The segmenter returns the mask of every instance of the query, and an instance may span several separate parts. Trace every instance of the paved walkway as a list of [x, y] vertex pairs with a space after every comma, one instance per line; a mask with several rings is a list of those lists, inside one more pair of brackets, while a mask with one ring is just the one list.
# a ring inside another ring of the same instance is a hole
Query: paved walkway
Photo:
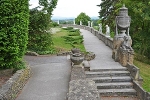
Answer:
[[[66, 100], [66, 95], [68, 91], [68, 87], [70, 76], [71, 69], [70, 65], [70, 61], [69, 60], [68, 61], [66, 56], [43, 56], [39, 57], [33, 56], [25, 56], [25, 59], [31, 66], [33, 73], [32, 77], [29, 80], [24, 88], [21, 93], [16, 100]], [[122, 68], [120, 69], [124, 68], [119, 63], [114, 61], [111, 56], [112, 50], [108, 47], [101, 41], [98, 38], [88, 31], [81, 29], [82, 34], [84, 37], [84, 44], [87, 51], [90, 51], [95, 53], [96, 54], [96, 58], [94, 60], [90, 61], [91, 70], [104, 69], [109, 68], [107, 69], [117, 68], [115, 69]], [[115, 98], [107, 99], [109, 98], [102, 99], [105, 100], [123, 100], [121, 99]], [[131, 100], [129, 99], [122, 99], [125, 100]]]
[[[84, 38], [84, 45], [87, 51], [90, 51], [95, 53], [96, 55], [95, 59], [90, 61], [90, 70], [96, 70], [101, 69], [99, 70], [106, 69], [126, 69], [126, 68], [122, 66], [117, 62], [115, 62], [112, 58], [112, 49], [111, 49], [107, 46], [100, 40], [90, 32], [86, 30], [80, 29], [82, 30], [80, 30]], [[101, 97], [101, 100], [139, 100], [135, 97]]]
[[119, 69], [124, 69], [124, 67], [119, 64], [120, 63], [114, 61], [112, 58], [112, 48], [111, 50], [108, 46], [107, 47], [104, 43], [91, 33], [89, 31], [81, 29], [80, 32], [81, 30], [83, 37], [84, 35], [84, 45], [87, 51], [90, 51], [95, 53], [96, 54], [96, 58], [94, 60], [90, 61], [91, 68], [90, 69], [90, 70], [105, 69], [113, 69], [111, 68], [116, 69], [114, 68]]
[[70, 62], [71, 61], [67, 60], [66, 56], [43, 56], [39, 57], [33, 56], [25, 56], [25, 59], [31, 66], [33, 74], [32, 76], [27, 83], [23, 89], [21, 93], [16, 100], [66, 100], [66, 95], [67, 95], [70, 76], [71, 67], [70, 66]]

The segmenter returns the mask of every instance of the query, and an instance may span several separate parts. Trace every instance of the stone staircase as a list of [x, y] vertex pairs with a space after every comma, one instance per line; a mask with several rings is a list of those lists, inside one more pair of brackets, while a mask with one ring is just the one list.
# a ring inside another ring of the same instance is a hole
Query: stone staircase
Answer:
[[133, 85], [132, 80], [130, 76], [130, 72], [129, 71], [128, 72], [126, 67], [121, 67], [123, 68], [109, 69], [101, 69], [95, 70], [85, 71], [86, 75], [87, 78], [92, 80], [95, 81], [97, 88], [101, 96], [121, 96], [136, 97], [137, 93], [136, 92], [134, 88], [133, 90]]

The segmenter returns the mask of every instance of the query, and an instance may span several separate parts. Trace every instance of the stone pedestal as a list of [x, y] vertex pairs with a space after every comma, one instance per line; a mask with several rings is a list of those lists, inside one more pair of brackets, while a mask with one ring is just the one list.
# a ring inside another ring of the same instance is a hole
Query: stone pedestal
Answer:
[[119, 49], [121, 45], [121, 43], [125, 40], [123, 39], [124, 35], [124, 34], [120, 35], [116, 35], [113, 40], [113, 46], [112, 57], [115, 61], [119, 61]]
[[[116, 36], [115, 36], [113, 40], [113, 45], [112, 58], [117, 62], [118, 62], [123, 66], [127, 66], [127, 62], [128, 63], [132, 65], [133, 64], [134, 52], [131, 46], [132, 42], [132, 41], [131, 37], [126, 35], [127, 34], [120, 34]], [[127, 41], [125, 38], [125, 37], [128, 39]]]
[[134, 55], [134, 51], [132, 51], [128, 53], [129, 55], [129, 62], [128, 60], [129, 64], [133, 65]]

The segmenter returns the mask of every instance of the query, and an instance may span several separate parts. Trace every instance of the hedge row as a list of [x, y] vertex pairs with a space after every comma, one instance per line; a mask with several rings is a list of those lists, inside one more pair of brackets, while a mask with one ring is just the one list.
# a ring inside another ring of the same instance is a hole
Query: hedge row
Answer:
[[0, 0], [0, 68], [4, 68], [2, 69], [9, 68], [16, 68], [22, 63], [20, 63], [22, 60], [22, 56], [24, 55], [26, 48], [28, 36], [29, 11], [29, 7], [28, 0]]

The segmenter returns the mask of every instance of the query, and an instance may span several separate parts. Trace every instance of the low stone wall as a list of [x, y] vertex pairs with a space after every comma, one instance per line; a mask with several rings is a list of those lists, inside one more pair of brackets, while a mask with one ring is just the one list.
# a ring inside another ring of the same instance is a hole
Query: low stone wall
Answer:
[[0, 89], [0, 100], [15, 100], [15, 99], [26, 83], [29, 78], [31, 74], [31, 70], [30, 67], [25, 68], [27, 69], [18, 70], [7, 82], [3, 85], [2, 86]]
[[141, 100], [150, 100], [150, 93], [146, 92], [140, 85], [138, 82], [139, 81], [133, 81], [134, 86], [133, 84], [135, 90], [137, 91], [138, 98]]
[[140, 77], [139, 73], [140, 71], [140, 69], [134, 65], [132, 65], [128, 63], [126, 67], [127, 67], [127, 68], [130, 72], [131, 73], [131, 77], [135, 80], [138, 81]]

